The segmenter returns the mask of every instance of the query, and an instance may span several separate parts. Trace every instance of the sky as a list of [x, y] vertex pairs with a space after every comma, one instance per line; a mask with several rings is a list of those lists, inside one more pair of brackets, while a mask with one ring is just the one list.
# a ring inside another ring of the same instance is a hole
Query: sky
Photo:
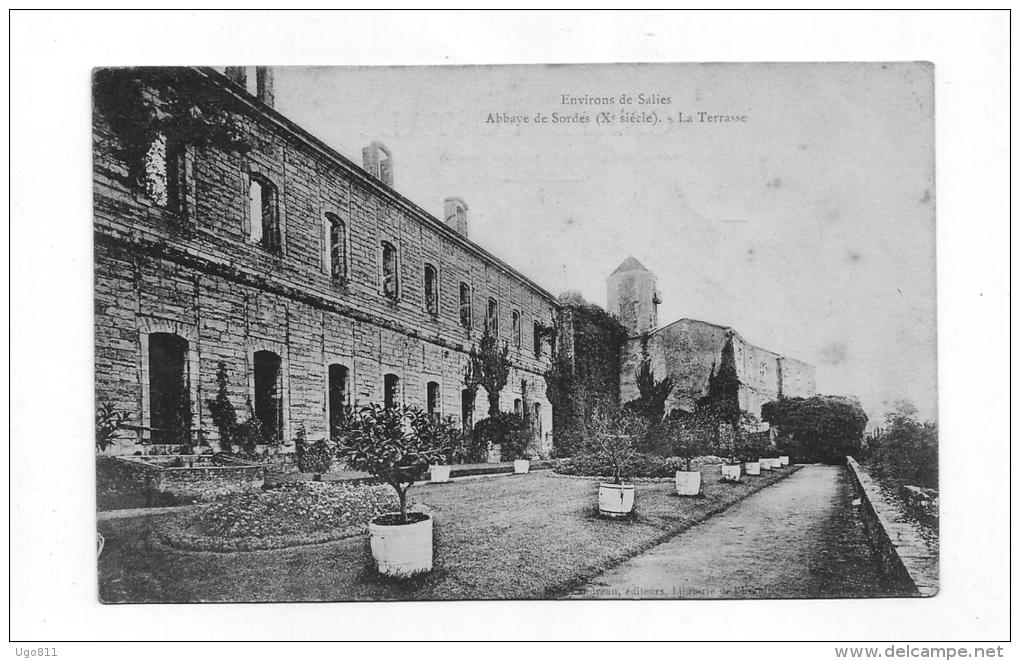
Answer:
[[[936, 418], [935, 202], [932, 68], [924, 63], [854, 63], [846, 64], [670, 64], [405, 67], [281, 67], [275, 71], [276, 109], [359, 164], [362, 146], [379, 139], [394, 153], [394, 189], [440, 218], [444, 197], [459, 196], [470, 206], [470, 238], [552, 292], [578, 291], [589, 301], [606, 306], [606, 277], [630, 254], [656, 274], [661, 292], [660, 326], [685, 316], [733, 327], [750, 343], [817, 365], [818, 392], [858, 396], [874, 428], [897, 399], [910, 399], [926, 420]], [[706, 120], [719, 115], [745, 118], [727, 122]], [[553, 120], [587, 116], [587, 122]]]

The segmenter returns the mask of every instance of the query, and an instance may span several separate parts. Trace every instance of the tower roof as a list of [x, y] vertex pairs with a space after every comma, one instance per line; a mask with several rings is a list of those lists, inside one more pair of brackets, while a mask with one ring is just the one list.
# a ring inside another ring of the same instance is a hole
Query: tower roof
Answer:
[[632, 256], [628, 256], [621, 264], [611, 275], [613, 275], [624, 272], [635, 271], [642, 271], [649, 272], [647, 268], [642, 265], [639, 261]]

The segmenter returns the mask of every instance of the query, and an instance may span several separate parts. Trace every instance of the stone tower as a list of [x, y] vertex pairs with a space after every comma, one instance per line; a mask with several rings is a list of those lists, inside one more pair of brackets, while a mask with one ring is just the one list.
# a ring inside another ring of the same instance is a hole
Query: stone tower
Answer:
[[631, 336], [641, 335], [658, 328], [657, 307], [660, 302], [659, 294], [656, 287], [656, 277], [633, 257], [629, 257], [607, 278], [607, 310], [618, 317]]

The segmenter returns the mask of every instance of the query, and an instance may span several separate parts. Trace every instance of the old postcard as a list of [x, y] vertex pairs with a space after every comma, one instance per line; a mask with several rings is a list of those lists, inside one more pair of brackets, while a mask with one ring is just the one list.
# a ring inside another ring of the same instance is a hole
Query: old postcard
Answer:
[[934, 66], [925, 62], [855, 63], [604, 64], [430, 67], [134, 67], [94, 69], [92, 89], [98, 594], [104, 603], [438, 600], [846, 598], [932, 596], [938, 591], [939, 523], [936, 351]]

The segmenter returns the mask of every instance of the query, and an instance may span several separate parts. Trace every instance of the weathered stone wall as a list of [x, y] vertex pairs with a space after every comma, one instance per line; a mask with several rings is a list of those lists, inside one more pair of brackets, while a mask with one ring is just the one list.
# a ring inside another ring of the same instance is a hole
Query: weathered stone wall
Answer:
[[[709, 375], [714, 363], [716, 368], [728, 333], [732, 333], [737, 374], [741, 384], [739, 400], [743, 409], [760, 416], [761, 406], [778, 398], [781, 377], [784, 395], [796, 396], [805, 391], [814, 394], [814, 366], [784, 357], [746, 342], [740, 335], [723, 326], [690, 319], [681, 319], [646, 336], [629, 339], [623, 353], [621, 376], [621, 402], [638, 397], [635, 378], [643, 356], [647, 355], [657, 379], [670, 375], [676, 384], [666, 404], [666, 409], [680, 408], [691, 410], [698, 398], [707, 394]], [[793, 392], [786, 389], [789, 380]]]
[[938, 591], [938, 557], [929, 551], [928, 547], [913, 526], [901, 518], [896, 508], [887, 502], [878, 486], [852, 457], [847, 457], [847, 465], [856, 493], [861, 498], [861, 511], [869, 540], [881, 563], [884, 572], [893, 579], [914, 587], [920, 596], [934, 596]]
[[[187, 339], [192, 426], [214, 441], [217, 437], [205, 401], [215, 396], [217, 363], [224, 362], [229, 374], [229, 396], [243, 421], [247, 397], [253, 396], [253, 353], [267, 348], [282, 356], [285, 443], [301, 424], [312, 441], [327, 434], [327, 373], [331, 362], [348, 367], [351, 405], [382, 401], [383, 374], [399, 375], [403, 401], [424, 406], [428, 381], [441, 383], [441, 413], [460, 418], [462, 372], [470, 347], [480, 338], [488, 297], [499, 301], [499, 337], [510, 341], [514, 371], [501, 399], [510, 411], [526, 380], [529, 400], [542, 406], [544, 453], [551, 447], [552, 418], [542, 376], [550, 364], [548, 341], [540, 357], [533, 352], [533, 323], [552, 324], [557, 306], [552, 296], [271, 110], [218, 81], [213, 73], [191, 72], [238, 118], [251, 149], [243, 155], [212, 148], [186, 150], [185, 209], [179, 212], [159, 207], [127, 176], [128, 166], [116, 157], [116, 140], [104, 116], [94, 115], [95, 328], [97, 397], [129, 412], [140, 431], [124, 431], [115, 452], [130, 452], [147, 433], [147, 334], [170, 331]], [[283, 252], [276, 255], [249, 241], [248, 179], [252, 174], [269, 180], [276, 189]], [[334, 280], [329, 268], [327, 211], [339, 216], [347, 226], [347, 276]], [[382, 240], [398, 249], [399, 296], [394, 301], [382, 294], [380, 281]], [[434, 264], [439, 275], [439, 314], [428, 313], [423, 294], [424, 264]], [[459, 320], [459, 283], [472, 286], [473, 329], [465, 330]], [[518, 348], [511, 337], [513, 309], [521, 313], [521, 340]], [[475, 418], [485, 415], [484, 394], [480, 392]]]

